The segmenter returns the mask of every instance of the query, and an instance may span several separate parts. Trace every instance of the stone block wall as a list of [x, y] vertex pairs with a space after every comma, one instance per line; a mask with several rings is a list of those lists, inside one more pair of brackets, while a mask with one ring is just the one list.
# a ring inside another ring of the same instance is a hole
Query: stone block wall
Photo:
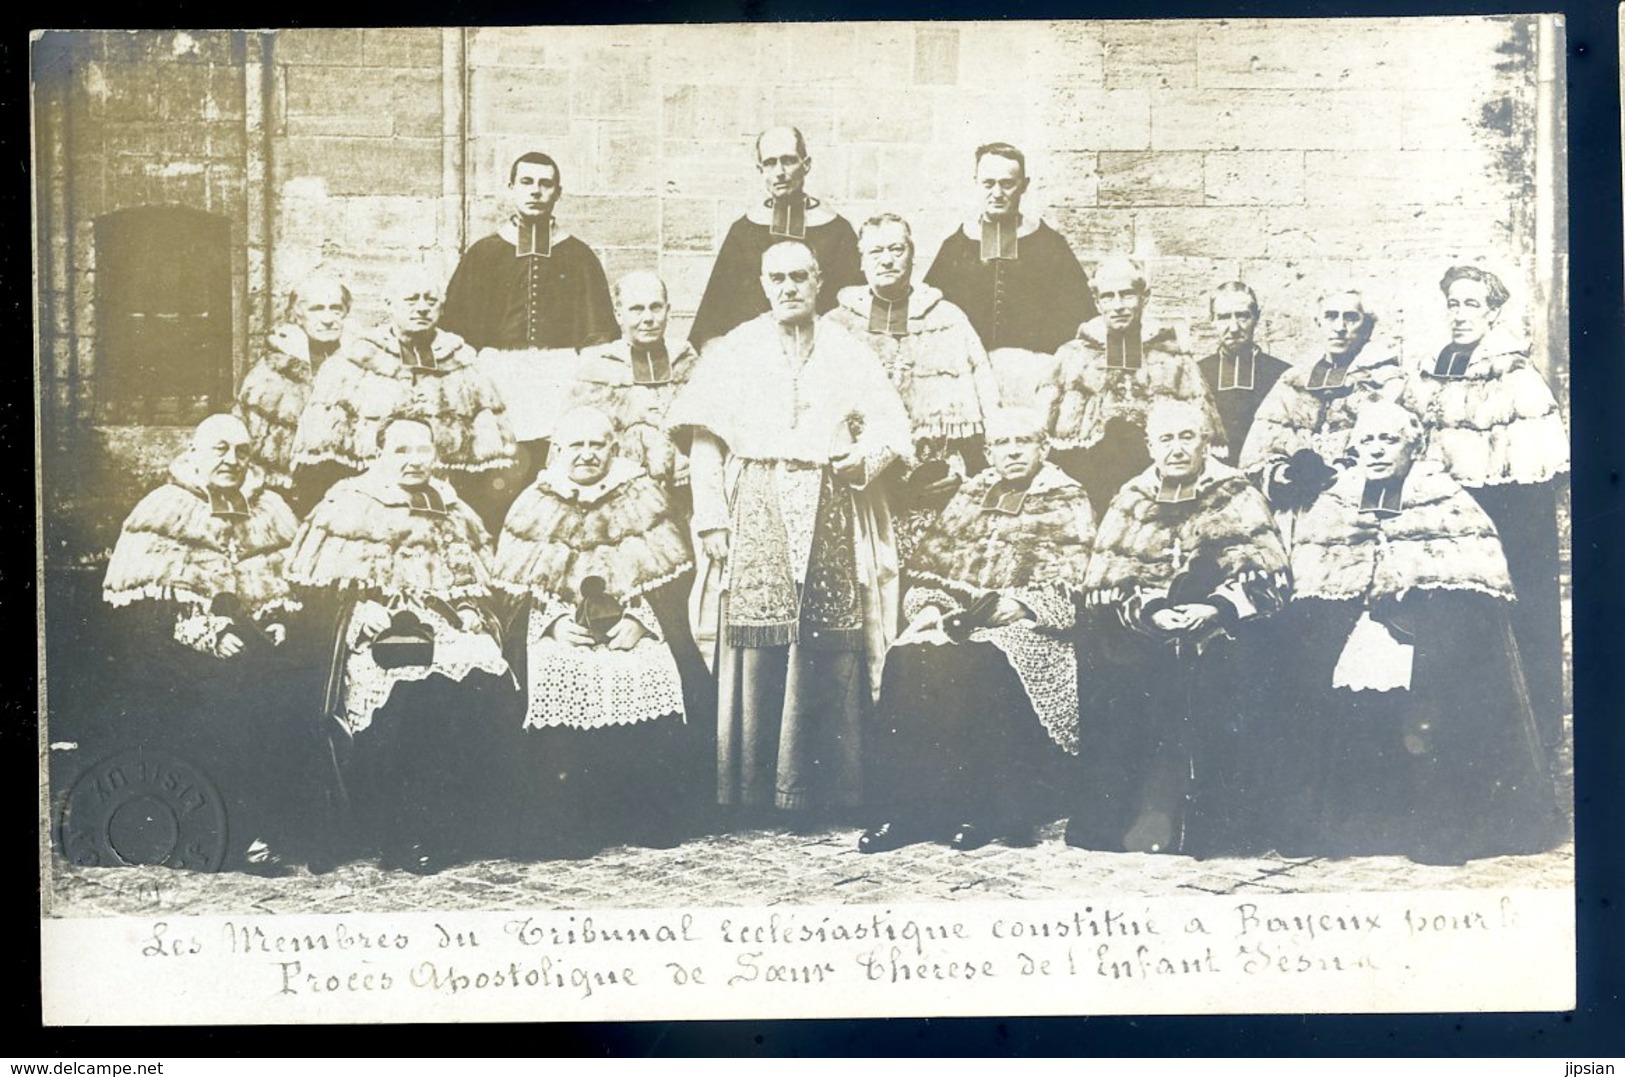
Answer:
[[383, 283], [393, 268], [420, 261], [448, 275], [461, 249], [497, 224], [509, 161], [530, 148], [552, 153], [564, 172], [560, 220], [598, 250], [610, 274], [655, 266], [670, 283], [677, 332], [685, 331], [726, 228], [762, 192], [751, 141], [764, 126], [793, 123], [805, 131], [813, 163], [807, 189], [855, 222], [887, 209], [913, 222], [922, 275], [941, 240], [972, 207], [972, 151], [983, 141], [1010, 140], [1029, 153], [1030, 205], [1064, 232], [1087, 267], [1115, 252], [1147, 259], [1155, 317], [1188, 323], [1198, 347], [1211, 342], [1204, 297], [1216, 282], [1239, 277], [1257, 288], [1266, 310], [1260, 338], [1274, 353], [1301, 361], [1319, 350], [1313, 307], [1326, 281], [1352, 281], [1366, 289], [1385, 338], [1410, 357], [1437, 349], [1445, 331], [1437, 278], [1452, 261], [1479, 261], [1502, 273], [1515, 294], [1509, 317], [1550, 347], [1538, 353], [1552, 375], [1563, 378], [1562, 204], [1535, 177], [1560, 177], [1561, 81], [1537, 63], [1544, 31], [1533, 16], [1408, 20], [676, 25], [655, 27], [83, 32], [44, 35], [34, 46], [42, 388], [47, 449], [103, 441], [141, 486], [154, 455], [129, 446], [173, 443], [174, 435], [97, 430], [94, 221], [126, 205], [179, 204], [223, 215], [232, 223], [234, 368], [247, 369], [290, 284], [319, 265], [341, 272], [356, 290], [356, 326], [381, 321]]

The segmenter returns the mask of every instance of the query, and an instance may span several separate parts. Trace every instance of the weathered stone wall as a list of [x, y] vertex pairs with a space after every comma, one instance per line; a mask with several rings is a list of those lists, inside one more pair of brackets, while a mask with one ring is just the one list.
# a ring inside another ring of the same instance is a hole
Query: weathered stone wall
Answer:
[[[1564, 295], [1540, 283], [1560, 265], [1561, 223], [1539, 198], [1540, 122], [1555, 94], [1540, 95], [1536, 16], [1388, 21], [1221, 21], [1024, 24], [822, 24], [584, 28], [404, 29], [49, 34], [35, 45], [42, 389], [47, 449], [70, 454], [92, 443], [110, 459], [115, 492], [150, 484], [183, 430], [98, 428], [92, 227], [99, 216], [125, 206], [174, 203], [225, 215], [232, 223], [235, 370], [247, 368], [290, 283], [320, 264], [346, 275], [357, 294], [356, 323], [380, 320], [382, 283], [392, 267], [426, 261], [448, 275], [461, 248], [496, 225], [509, 161], [536, 147], [560, 160], [565, 190], [559, 219], [598, 250], [611, 275], [653, 265], [668, 279], [681, 332], [700, 297], [718, 242], [746, 204], [762, 196], [751, 139], [768, 124], [800, 125], [814, 161], [808, 189], [855, 222], [881, 209], [903, 213], [915, 226], [921, 272], [970, 205], [973, 149], [1002, 138], [1029, 152], [1032, 204], [1068, 236], [1087, 267], [1109, 253], [1130, 252], [1148, 259], [1157, 317], [1188, 322], [1199, 345], [1209, 340], [1204, 294], [1216, 282], [1239, 277], [1256, 286], [1266, 308], [1261, 340], [1280, 356], [1303, 360], [1319, 350], [1312, 308], [1325, 281], [1352, 280], [1366, 289], [1385, 337], [1411, 357], [1433, 351], [1445, 333], [1436, 280], [1452, 261], [1480, 261], [1502, 272], [1515, 294], [1510, 317], [1544, 341]], [[1560, 379], [1567, 365], [1562, 332], [1541, 358]]]

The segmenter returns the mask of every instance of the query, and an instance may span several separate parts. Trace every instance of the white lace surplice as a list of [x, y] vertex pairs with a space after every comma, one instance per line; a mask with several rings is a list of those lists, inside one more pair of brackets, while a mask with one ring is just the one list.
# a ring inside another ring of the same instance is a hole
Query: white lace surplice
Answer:
[[460, 681], [476, 670], [499, 676], [511, 672], [495, 638], [485, 633], [470, 633], [450, 623], [433, 610], [411, 606], [413, 612], [432, 629], [434, 636], [434, 657], [431, 665], [383, 669], [374, 660], [370, 644], [358, 643], [359, 627], [352, 621], [347, 632], [348, 659], [346, 665], [343, 724], [353, 736], [369, 727], [377, 710], [387, 703], [396, 685], [402, 682], [426, 680], [431, 674], [440, 674], [454, 681]]
[[667, 645], [650, 634], [629, 651], [613, 651], [604, 646], [578, 647], [543, 636], [555, 618], [532, 614], [527, 621], [527, 709], [523, 728], [566, 727], [576, 729], [593, 729], [640, 723], [673, 714], [684, 715], [682, 691], [676, 663]]

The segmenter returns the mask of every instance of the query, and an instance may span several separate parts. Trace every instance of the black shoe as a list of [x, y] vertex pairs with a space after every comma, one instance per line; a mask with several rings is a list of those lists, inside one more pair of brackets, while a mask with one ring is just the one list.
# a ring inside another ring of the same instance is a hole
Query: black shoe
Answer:
[[858, 849], [860, 853], [869, 854], [891, 851], [913, 843], [916, 839], [908, 834], [905, 827], [891, 821], [887, 821], [866, 830], [858, 839]]
[[453, 864], [451, 858], [440, 852], [419, 844], [414, 844], [389, 856], [387, 866], [381, 857], [381, 866], [395, 867], [413, 874], [423, 876], [435, 875]]
[[1029, 848], [1036, 847], [1039, 843], [1038, 827], [1028, 824], [1023, 824], [1010, 827], [1004, 835], [1002, 841], [1006, 846], [1014, 848]]
[[978, 849], [988, 844], [990, 838], [987, 832], [981, 827], [975, 824], [966, 822], [959, 825], [948, 841], [948, 846], [954, 850], [963, 852]]

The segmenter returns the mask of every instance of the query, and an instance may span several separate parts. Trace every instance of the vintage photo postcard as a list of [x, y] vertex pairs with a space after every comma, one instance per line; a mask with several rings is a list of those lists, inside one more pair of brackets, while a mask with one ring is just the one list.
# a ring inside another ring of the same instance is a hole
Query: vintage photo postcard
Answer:
[[1557, 15], [1452, 18], [39, 32], [31, 43], [41, 595], [40, 831], [43, 1016], [49, 1025], [1001, 1015], [1564, 1010], [1575, 1006], [1564, 27]]

